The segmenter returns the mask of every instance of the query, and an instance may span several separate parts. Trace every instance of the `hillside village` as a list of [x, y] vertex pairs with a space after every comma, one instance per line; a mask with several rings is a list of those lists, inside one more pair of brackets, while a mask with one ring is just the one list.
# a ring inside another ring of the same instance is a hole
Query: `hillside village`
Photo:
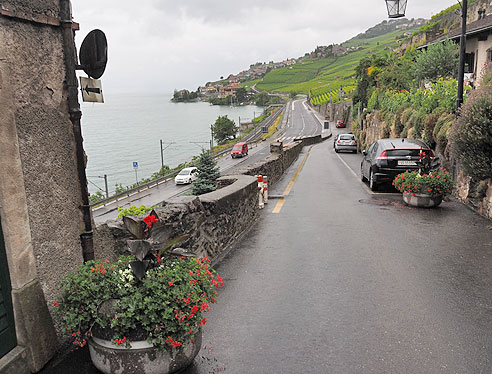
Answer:
[[288, 58], [279, 62], [259, 62], [251, 64], [249, 68], [238, 73], [231, 74], [226, 78], [216, 82], [207, 82], [204, 86], [200, 86], [195, 94], [187, 90], [179, 90], [175, 95], [178, 99], [174, 101], [182, 100], [187, 101], [188, 98], [192, 100], [199, 98], [206, 101], [216, 98], [226, 98], [230, 96], [235, 100], [237, 91], [244, 86], [243, 83], [258, 80], [262, 80], [269, 72], [283, 68], [287, 68], [292, 69], [293, 65], [331, 57], [340, 57], [364, 49], [369, 43], [363, 40], [397, 30], [402, 31], [398, 42], [411, 37], [413, 33], [405, 30], [414, 29], [423, 25], [427, 22], [424, 18], [414, 19], [384, 20], [379, 24], [366, 30], [366, 32], [359, 34], [349, 41], [339, 44], [331, 44], [327, 46], [317, 46], [312, 52], [306, 52], [303, 56], [295, 58]]

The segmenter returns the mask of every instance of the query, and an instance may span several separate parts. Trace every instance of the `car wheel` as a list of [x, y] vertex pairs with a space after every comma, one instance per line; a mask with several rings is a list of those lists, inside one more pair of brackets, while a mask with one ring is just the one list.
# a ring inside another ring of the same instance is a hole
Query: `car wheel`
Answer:
[[370, 170], [369, 179], [369, 187], [371, 190], [372, 191], [376, 191], [377, 189], [377, 184], [376, 184], [374, 179], [374, 175], [372, 171], [373, 170]]
[[363, 182], [367, 181], [367, 180], [363, 173], [363, 169], [361, 165], [360, 178], [361, 176], [361, 181]]
[[336, 148], [335, 147], [335, 152], [338, 153], [340, 151]]

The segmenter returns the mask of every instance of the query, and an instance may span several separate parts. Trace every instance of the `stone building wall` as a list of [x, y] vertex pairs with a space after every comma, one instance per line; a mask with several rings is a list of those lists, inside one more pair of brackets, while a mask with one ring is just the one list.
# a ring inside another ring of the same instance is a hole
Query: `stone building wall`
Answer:
[[[51, 306], [58, 293], [58, 286], [62, 277], [82, 262], [82, 251], [79, 237], [83, 226], [80, 208], [82, 201], [78, 179], [73, 130], [69, 116], [65, 83], [65, 61], [60, 11], [60, 0], [1, 0], [0, 36], [0, 209], [12, 289], [12, 296], [18, 347], [8, 357], [23, 364], [18, 372], [35, 372], [41, 369], [52, 356], [57, 348], [57, 335], [50, 312]], [[8, 364], [6, 356], [0, 359], [0, 368], [5, 368]]]

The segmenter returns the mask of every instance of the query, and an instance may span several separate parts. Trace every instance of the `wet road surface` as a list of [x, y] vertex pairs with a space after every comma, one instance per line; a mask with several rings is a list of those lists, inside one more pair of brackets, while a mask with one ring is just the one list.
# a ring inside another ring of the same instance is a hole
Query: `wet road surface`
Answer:
[[226, 281], [212, 310], [208, 315], [203, 337], [204, 345], [194, 364], [184, 373], [197, 374], [221, 372], [242, 373], [492, 373], [492, 239], [491, 222], [478, 216], [459, 202], [452, 200], [435, 209], [414, 209], [404, 205], [399, 194], [373, 194], [360, 182], [357, 169], [351, 171], [350, 166], [360, 164], [360, 155], [344, 155], [355, 158], [343, 163], [333, 150], [329, 140], [303, 151], [297, 162], [270, 193], [281, 195], [304, 158], [305, 163], [279, 212], [272, 213], [279, 200], [272, 200], [253, 227], [216, 268]]

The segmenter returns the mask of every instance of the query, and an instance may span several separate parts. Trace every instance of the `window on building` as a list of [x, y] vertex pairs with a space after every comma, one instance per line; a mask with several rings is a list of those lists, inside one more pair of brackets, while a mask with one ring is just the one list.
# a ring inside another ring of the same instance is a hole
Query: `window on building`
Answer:
[[475, 53], [465, 53], [465, 68], [464, 72], [467, 73], [473, 73], [475, 64], [474, 63], [475, 57]]

